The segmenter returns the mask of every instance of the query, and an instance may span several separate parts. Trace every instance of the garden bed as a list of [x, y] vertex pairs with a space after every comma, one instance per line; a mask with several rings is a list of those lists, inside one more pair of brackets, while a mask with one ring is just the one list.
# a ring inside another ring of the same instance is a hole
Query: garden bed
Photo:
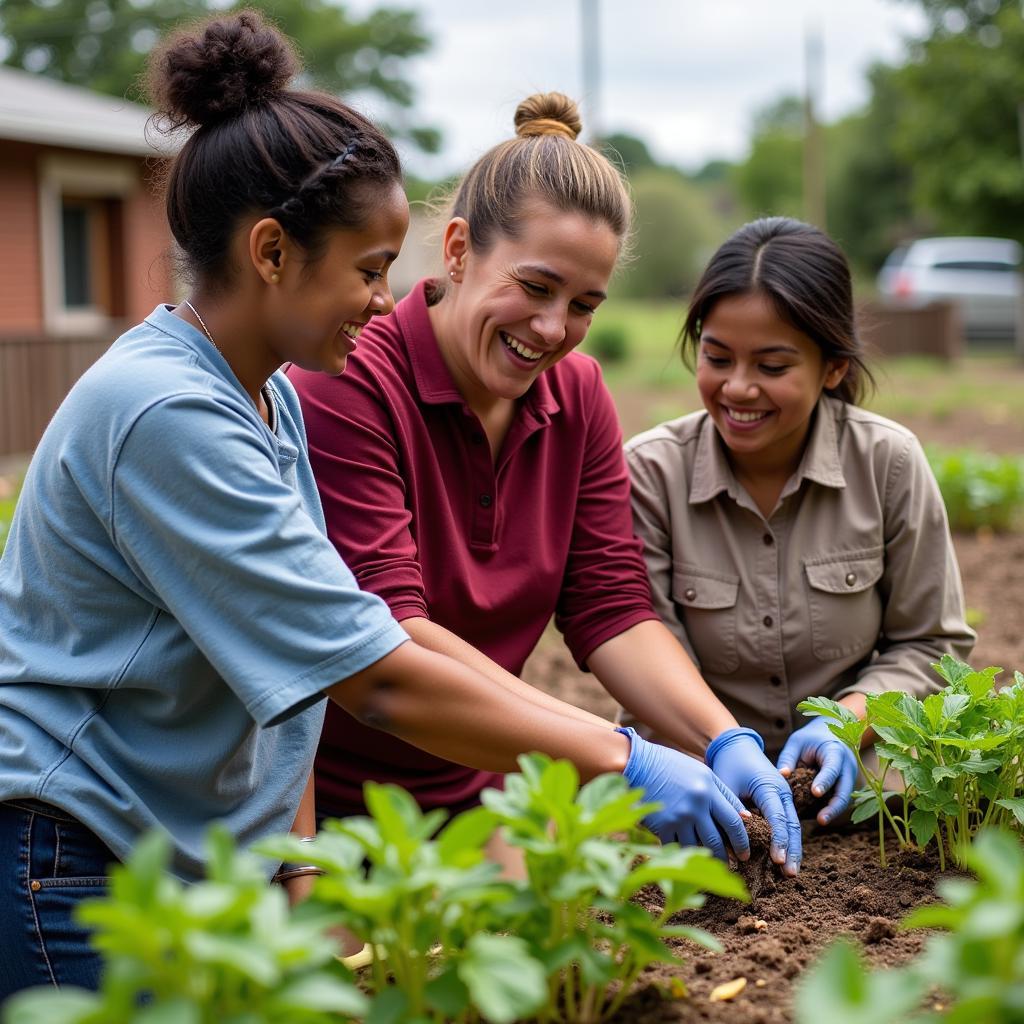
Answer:
[[[658, 1022], [728, 1022], [732, 1024], [788, 1024], [792, 1019], [793, 989], [802, 972], [831, 940], [844, 934], [860, 941], [872, 966], [892, 966], [906, 963], [920, 952], [927, 935], [899, 930], [898, 924], [913, 908], [935, 900], [935, 880], [940, 877], [937, 862], [914, 855], [892, 855], [887, 870], [878, 864], [877, 828], [821, 829], [812, 822], [805, 828], [805, 856], [800, 876], [790, 880], [769, 867], [762, 885], [755, 879], [747, 884], [758, 893], [750, 905], [711, 896], [703, 909], [681, 913], [677, 921], [706, 929], [722, 943], [724, 951], [714, 954], [682, 941], [686, 963], [682, 969], [659, 966], [648, 970], [615, 1020], [619, 1024], [654, 1024]], [[710, 1001], [714, 988], [739, 978], [747, 979], [744, 989], [731, 1000]], [[689, 994], [683, 996], [680, 980]]]

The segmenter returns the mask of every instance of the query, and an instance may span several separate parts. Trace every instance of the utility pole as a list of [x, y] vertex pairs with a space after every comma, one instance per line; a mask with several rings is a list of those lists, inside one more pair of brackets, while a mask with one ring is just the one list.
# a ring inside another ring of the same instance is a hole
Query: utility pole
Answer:
[[826, 199], [824, 137], [819, 119], [821, 102], [824, 60], [824, 48], [820, 25], [806, 25], [805, 30], [805, 90], [804, 115], [803, 182], [804, 219], [822, 230], [826, 230]]
[[586, 128], [585, 136], [591, 145], [596, 145], [603, 137], [600, 96], [600, 45], [599, 0], [580, 0], [582, 56], [583, 105], [585, 113], [584, 123]]

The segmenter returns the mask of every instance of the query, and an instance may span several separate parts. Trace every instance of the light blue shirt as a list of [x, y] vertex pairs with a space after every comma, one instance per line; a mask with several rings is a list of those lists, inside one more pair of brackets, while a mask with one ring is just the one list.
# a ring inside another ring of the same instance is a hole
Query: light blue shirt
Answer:
[[296, 397], [286, 377], [276, 373], [267, 386], [276, 412], [276, 434], [269, 429], [221, 355], [206, 338], [163, 306], [146, 320], [122, 336], [78, 382], [58, 410], [34, 454], [0, 565], [0, 800], [31, 797], [67, 810], [96, 833], [122, 859], [142, 832], [156, 826], [169, 831], [175, 846], [175, 871], [187, 879], [202, 873], [202, 836], [211, 820], [222, 820], [242, 844], [291, 827], [311, 766], [324, 714], [323, 690], [381, 658], [408, 638], [380, 599], [361, 590], [327, 538]]

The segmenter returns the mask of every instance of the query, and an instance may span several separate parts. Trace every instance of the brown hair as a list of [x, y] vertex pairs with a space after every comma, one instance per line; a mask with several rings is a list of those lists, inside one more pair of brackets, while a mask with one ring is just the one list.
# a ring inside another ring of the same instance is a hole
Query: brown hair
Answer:
[[481, 156], [458, 185], [449, 209], [450, 216], [462, 217], [468, 222], [471, 242], [476, 250], [486, 253], [497, 237], [517, 237], [522, 206], [539, 200], [561, 211], [578, 213], [609, 225], [623, 247], [629, 232], [631, 217], [631, 201], [623, 178], [602, 153], [575, 140], [583, 127], [576, 103], [560, 92], [534, 94], [520, 103], [513, 118], [517, 137], [498, 144]]
[[874, 384], [856, 328], [849, 265], [841, 249], [830, 237], [816, 227], [791, 218], [773, 217], [749, 222], [734, 233], [712, 257], [696, 286], [679, 339], [685, 363], [692, 368], [699, 343], [702, 326], [718, 301], [731, 296], [760, 293], [769, 297], [779, 317], [816, 342], [825, 360], [849, 360], [849, 369], [837, 387], [826, 392], [843, 401], [856, 405]]
[[275, 218], [312, 261], [318, 259], [330, 228], [362, 228], [380, 187], [401, 181], [400, 163], [392, 145], [375, 125], [332, 95], [287, 87], [301, 66], [289, 41], [257, 12], [249, 10], [204, 21], [172, 34], [148, 59], [146, 87], [156, 109], [154, 123], [160, 131], [194, 130], [166, 172], [166, 208], [171, 230], [184, 255], [185, 272], [212, 287], [230, 274], [228, 255], [231, 237], [242, 216], [256, 214]]

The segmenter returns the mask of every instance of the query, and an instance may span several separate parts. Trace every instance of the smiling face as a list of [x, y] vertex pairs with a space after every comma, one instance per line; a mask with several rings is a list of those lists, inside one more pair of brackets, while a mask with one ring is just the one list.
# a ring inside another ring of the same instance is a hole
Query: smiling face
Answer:
[[374, 203], [368, 221], [358, 230], [336, 229], [329, 231], [323, 253], [312, 264], [298, 259], [285, 260], [280, 270], [279, 281], [272, 292], [276, 308], [271, 312], [276, 325], [275, 354], [281, 363], [290, 361], [303, 368], [338, 375], [344, 370], [348, 354], [355, 349], [360, 331], [372, 316], [388, 313], [395, 306], [386, 276], [404, 241], [409, 222], [408, 205], [402, 188], [397, 184], [379, 201]]
[[810, 418], [823, 389], [837, 387], [848, 367], [846, 360], [825, 360], [816, 342], [779, 317], [769, 297], [760, 291], [725, 297], [716, 302], [701, 325], [696, 376], [701, 398], [733, 459], [748, 472], [791, 472], [798, 464], [808, 434]]
[[445, 237], [445, 266], [452, 282], [442, 302], [431, 308], [431, 318], [443, 356], [468, 404], [479, 411], [499, 401], [515, 400], [524, 394], [539, 374], [566, 356], [583, 341], [597, 306], [602, 302], [618, 255], [619, 240], [608, 224], [538, 203], [521, 211], [517, 238], [499, 236], [483, 254], [472, 249], [467, 221], [456, 217], [447, 227]]

